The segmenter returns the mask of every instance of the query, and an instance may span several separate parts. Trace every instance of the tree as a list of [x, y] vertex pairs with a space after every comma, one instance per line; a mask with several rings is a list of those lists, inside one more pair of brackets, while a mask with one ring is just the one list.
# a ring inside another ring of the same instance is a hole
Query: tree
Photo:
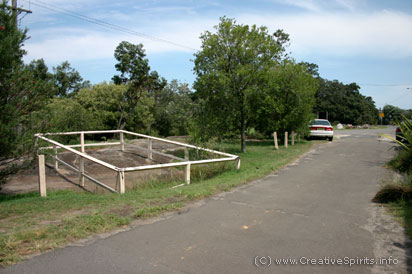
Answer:
[[104, 82], [80, 90], [73, 99], [76, 101], [99, 121], [95, 130], [100, 129], [116, 129], [121, 113], [119, 107], [119, 101], [121, 100], [122, 96], [126, 89], [126, 85], [122, 85], [108, 84]]
[[305, 64], [297, 64], [292, 60], [284, 60], [280, 65], [272, 69], [268, 74], [260, 91], [255, 93], [250, 108], [254, 110], [254, 123], [259, 131], [268, 135], [275, 131], [279, 132], [292, 131], [303, 133], [307, 130], [307, 126], [314, 115], [312, 112], [315, 101], [314, 95], [318, 87], [318, 81], [312, 76], [312, 72], [308, 70]]
[[336, 80], [331, 81], [319, 78], [319, 88], [316, 94], [316, 104], [314, 110], [316, 112], [328, 112], [329, 120], [334, 123], [340, 122], [347, 124], [362, 124], [366, 123], [371, 124], [377, 124], [378, 112], [371, 97], [366, 97], [359, 93], [360, 88], [356, 83], [344, 84]]
[[6, 7], [8, 1], [2, 0], [0, 7], [0, 114], [0, 159], [6, 157], [13, 155], [16, 147], [15, 143], [18, 132], [19, 118], [28, 111], [22, 108], [20, 102], [25, 95], [25, 91], [16, 89], [16, 85], [19, 81], [18, 73], [21, 69], [23, 65], [22, 57], [26, 52], [22, 49], [24, 41], [27, 39], [27, 30], [19, 30], [15, 24], [15, 18], [10, 9]]
[[43, 59], [40, 59], [36, 60], [32, 60], [28, 66], [27, 67], [33, 74], [33, 78], [37, 79], [38, 80], [48, 81], [52, 81], [54, 76], [53, 75], [53, 74], [48, 71], [48, 68]]
[[405, 117], [410, 119], [411, 118], [411, 114], [410, 110], [405, 110], [392, 105], [385, 105], [383, 108], [382, 112], [384, 113], [383, 124], [387, 125], [388, 124], [395, 123], [400, 121], [404, 118], [401, 116], [405, 116]]
[[[44, 108], [42, 112], [47, 118], [51, 131], [59, 132], [74, 131], [80, 131], [101, 129], [102, 127], [101, 121], [100, 121], [98, 116], [94, 113], [83, 107], [80, 103], [75, 100], [71, 98], [60, 98], [56, 97], [51, 100], [48, 105]], [[70, 140], [73, 137], [67, 138], [63, 137], [62, 139]]]
[[193, 102], [191, 98], [192, 93], [187, 84], [183, 84], [173, 79], [165, 88], [156, 90], [154, 94], [154, 103], [152, 112], [154, 115], [155, 121], [152, 128], [154, 130], [159, 134], [163, 136], [178, 135], [183, 135], [187, 134], [186, 128], [192, 116], [193, 108]]
[[116, 75], [112, 78], [115, 84], [123, 84], [127, 86], [126, 90], [123, 94], [119, 106], [121, 113], [118, 123], [118, 128], [123, 130], [127, 123], [135, 112], [137, 104], [144, 94], [145, 87], [151, 82], [156, 81], [153, 76], [151, 78], [149, 73], [150, 67], [142, 44], [137, 44], [137, 45], [124, 41], [122, 41], [115, 50], [114, 57], [118, 62], [115, 66], [116, 70], [120, 72], [120, 75]]
[[[282, 51], [282, 40], [276, 40], [276, 36], [269, 35], [265, 27], [260, 27], [236, 24], [236, 20], [223, 17], [216, 29], [216, 33], [206, 32], [201, 35], [202, 46], [200, 51], [195, 54], [194, 69], [197, 76], [194, 86], [195, 90], [195, 97], [198, 101], [197, 122], [205, 138], [213, 136], [223, 137], [228, 135], [241, 134], [241, 151], [246, 152], [246, 143], [245, 132], [251, 112], [247, 108], [249, 95], [255, 92], [266, 72], [273, 67], [280, 58]], [[283, 39], [286, 37], [278, 31], [277, 36]]]
[[83, 78], [80, 76], [79, 72], [72, 68], [68, 61], [64, 61], [61, 65], [53, 68], [54, 74], [54, 79], [57, 90], [56, 95], [62, 97], [66, 97], [70, 95], [72, 96], [76, 94], [80, 89], [91, 85], [88, 81], [83, 82]]
[[315, 78], [319, 78], [320, 76], [318, 70], [319, 68], [317, 64], [305, 62], [300, 62], [299, 65], [304, 66], [307, 72]]
[[[7, 5], [8, 1], [2, 0], [0, 6], [0, 161], [0, 185], [5, 182], [7, 176], [17, 171], [21, 168], [29, 166], [31, 162], [29, 157], [24, 157], [33, 151], [34, 146], [33, 134], [42, 131], [46, 125], [43, 119], [38, 115], [38, 111], [47, 103], [52, 87], [47, 80], [42, 79], [37, 73], [42, 71], [43, 76], [47, 68], [41, 68], [34, 63], [28, 66], [24, 65], [22, 59], [26, 51], [22, 48], [27, 38], [27, 30], [19, 29], [16, 23], [16, 15]], [[8, 159], [8, 161], [1, 161], [1, 160]]]

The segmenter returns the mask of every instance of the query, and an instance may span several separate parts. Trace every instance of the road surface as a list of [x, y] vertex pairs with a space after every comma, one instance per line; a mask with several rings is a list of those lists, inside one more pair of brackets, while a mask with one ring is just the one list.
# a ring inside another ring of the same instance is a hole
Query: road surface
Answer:
[[316, 145], [313, 150], [294, 163], [274, 174], [234, 190], [197, 203], [177, 213], [169, 214], [136, 226], [127, 231], [70, 246], [37, 256], [1, 271], [1, 273], [292, 273], [406, 273], [412, 269], [407, 266], [404, 230], [381, 207], [370, 202], [383, 180], [391, 179], [392, 174], [382, 166], [393, 156], [394, 151], [390, 149], [394, 144], [381, 138], [377, 133], [384, 132], [393, 134], [394, 128], [383, 130], [360, 130], [338, 131], [333, 142]]

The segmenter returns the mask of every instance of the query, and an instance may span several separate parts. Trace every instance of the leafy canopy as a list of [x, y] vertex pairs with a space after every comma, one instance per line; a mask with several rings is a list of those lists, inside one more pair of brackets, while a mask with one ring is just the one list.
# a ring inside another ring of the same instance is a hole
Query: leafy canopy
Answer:
[[250, 94], [258, 89], [265, 75], [279, 60], [282, 52], [281, 41], [277, 41], [275, 36], [270, 35], [265, 27], [242, 25], [237, 24], [236, 20], [222, 17], [215, 33], [207, 31], [201, 35], [202, 46], [200, 51], [195, 54], [194, 69], [197, 76], [194, 86], [195, 90], [195, 97], [198, 101], [197, 123], [203, 139], [215, 136], [220, 137], [237, 134], [241, 135], [241, 150], [246, 151], [245, 138], [245, 132], [251, 113], [248, 105]]

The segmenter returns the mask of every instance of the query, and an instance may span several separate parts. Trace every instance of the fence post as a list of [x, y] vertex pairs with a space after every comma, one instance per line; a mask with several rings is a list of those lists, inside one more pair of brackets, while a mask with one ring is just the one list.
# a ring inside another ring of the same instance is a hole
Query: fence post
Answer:
[[280, 149], [279, 148], [278, 145], [277, 132], [274, 132], [274, 145], [276, 150]]
[[188, 163], [185, 168], [185, 182], [186, 184], [190, 184], [190, 171], [191, 165], [192, 164]]
[[241, 161], [239, 156], [236, 160], [236, 169], [239, 170], [240, 169], [240, 165]]
[[300, 134], [297, 134], [297, 140], [300, 144], [301, 141], [301, 137]]
[[285, 148], [288, 148], [288, 133], [286, 130], [285, 134], [284, 143]]
[[55, 145], [53, 146], [54, 154], [54, 167], [57, 172], [58, 168], [58, 162], [56, 158], [57, 158], [58, 150], [57, 151], [57, 146]]
[[[84, 158], [80, 156], [79, 163], [79, 182], [80, 186], [84, 186], [85, 184], [85, 180], [83, 175], [84, 173]], [[84, 134], [83, 132], [81, 133], [80, 134], [81, 152], [83, 153], [85, 152], [84, 143]]]
[[46, 184], [45, 165], [45, 159], [44, 155], [38, 155], [38, 160], [39, 168], [38, 166], [39, 176], [39, 188], [40, 196], [42, 197], [46, 197]]
[[151, 160], [153, 160], [152, 145], [152, 139], [149, 138], [148, 141], [148, 158]]
[[291, 145], [294, 146], [295, 142], [295, 133], [296, 132], [292, 131], [291, 136], [292, 140], [291, 138]]
[[119, 192], [120, 194], [124, 194], [125, 192], [125, 175], [124, 171], [119, 171], [118, 174], [119, 188]]
[[184, 152], [185, 154], [184, 158], [187, 162], [189, 159], [189, 152], [187, 147], [184, 148]]
[[124, 140], [124, 136], [123, 132], [120, 132], [120, 136], [121, 150], [123, 153], [125, 150]]

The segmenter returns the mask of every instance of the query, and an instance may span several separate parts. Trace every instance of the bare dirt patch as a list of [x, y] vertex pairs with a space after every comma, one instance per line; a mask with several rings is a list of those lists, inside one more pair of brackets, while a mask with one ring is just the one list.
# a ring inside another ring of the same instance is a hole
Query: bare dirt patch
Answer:
[[[172, 162], [170, 158], [153, 153], [153, 160], [147, 159], [147, 141], [144, 139], [135, 139], [128, 142], [123, 153], [118, 146], [99, 148], [87, 149], [86, 153], [96, 158], [121, 168], [166, 163]], [[47, 158], [46, 177], [48, 190], [61, 190], [68, 189], [76, 191], [86, 191], [100, 193], [108, 191], [85, 179], [85, 187], [80, 187], [78, 174], [60, 163], [57, 173], [53, 166], [53, 160]], [[10, 178], [0, 191], [3, 194], [15, 194], [29, 192], [38, 190], [38, 168], [34, 167], [19, 172]], [[144, 171], [132, 172], [126, 174], [126, 188], [131, 188], [140, 183], [161, 177], [174, 176], [183, 176], [183, 172], [173, 168]], [[85, 170], [87, 174], [107, 185], [116, 189], [117, 173], [89, 160], [85, 160]], [[164, 153], [169, 153], [175, 150], [181, 149], [181, 147], [171, 144], [155, 141], [153, 141], [152, 149]], [[57, 156], [64, 161], [75, 167], [79, 167], [79, 156], [70, 152], [61, 152]], [[183, 138], [175, 137], [172, 140], [183, 141]]]

